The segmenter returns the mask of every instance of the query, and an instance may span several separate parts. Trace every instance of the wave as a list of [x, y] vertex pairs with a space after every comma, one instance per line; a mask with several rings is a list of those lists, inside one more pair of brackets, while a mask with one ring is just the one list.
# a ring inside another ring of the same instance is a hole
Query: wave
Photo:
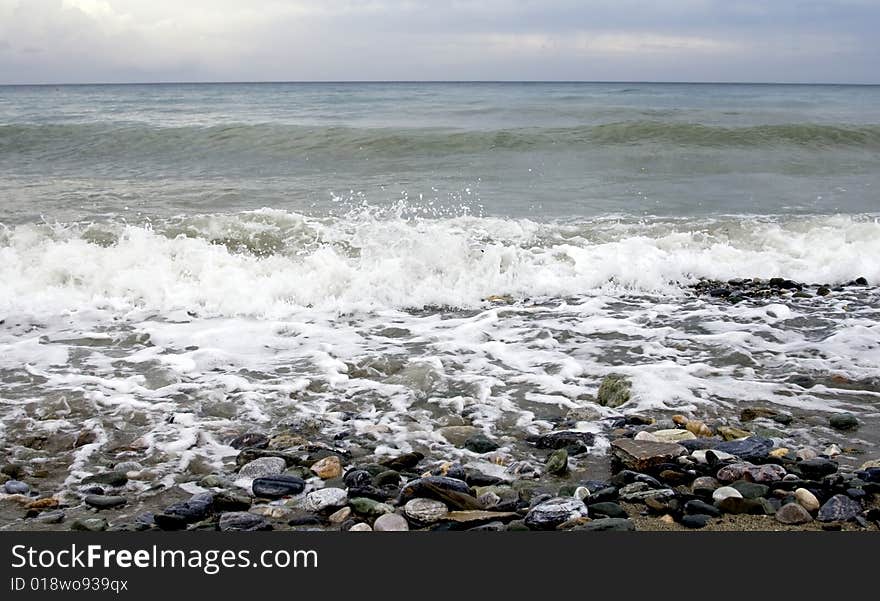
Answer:
[[383, 128], [317, 127], [277, 124], [238, 124], [203, 126], [155, 127], [145, 125], [93, 124], [0, 124], [0, 155], [32, 154], [45, 158], [59, 156], [116, 157], [125, 155], [193, 158], [214, 153], [279, 155], [286, 156], [316, 153], [336, 155], [355, 155], [361, 153], [392, 156], [421, 154], [480, 153], [494, 150], [567, 149], [645, 144], [705, 147], [800, 147], [817, 150], [843, 148], [880, 150], [880, 125], [828, 125], [811, 123], [738, 127], [720, 127], [696, 123], [643, 120], [571, 127], [468, 130], [433, 128]]
[[183, 310], [212, 315], [282, 316], [306, 308], [340, 311], [364, 311], [442, 306], [476, 308], [490, 295], [508, 295], [514, 298], [568, 298], [580, 295], [634, 293], [681, 294], [681, 287], [702, 278], [785, 277], [807, 282], [838, 283], [861, 277], [880, 282], [880, 220], [869, 216], [786, 218], [731, 217], [722, 219], [637, 221], [609, 219], [569, 223], [541, 223], [528, 220], [465, 216], [439, 219], [406, 219], [364, 211], [333, 218], [315, 218], [278, 210], [265, 209], [238, 214], [183, 217], [148, 226], [114, 223], [83, 225], [30, 225], [0, 226], [0, 313], [33, 312], [58, 315], [99, 305], [123, 312], [141, 308], [162, 313]]

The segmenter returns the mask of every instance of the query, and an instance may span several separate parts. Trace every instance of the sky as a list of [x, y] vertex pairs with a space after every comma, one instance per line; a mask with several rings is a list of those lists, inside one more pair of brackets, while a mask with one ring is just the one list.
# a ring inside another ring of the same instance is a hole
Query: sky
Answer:
[[50, 83], [202, 81], [501, 80], [690, 81], [880, 83], [880, 0], [242, 0], [0, 0], [0, 83]]

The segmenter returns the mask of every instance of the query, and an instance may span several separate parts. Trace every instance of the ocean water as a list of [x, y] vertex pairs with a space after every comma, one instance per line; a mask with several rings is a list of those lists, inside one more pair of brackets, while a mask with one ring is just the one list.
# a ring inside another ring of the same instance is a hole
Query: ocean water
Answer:
[[[477, 426], [503, 443], [496, 464], [531, 456], [524, 437], [551, 429], [567, 415], [587, 415], [576, 427], [602, 433], [600, 418], [636, 413], [659, 417], [683, 413], [709, 420], [734, 420], [743, 406], [770, 406], [796, 416], [789, 429], [769, 433], [794, 446], [839, 443], [876, 456], [880, 391], [880, 86], [628, 84], [375, 84], [247, 84], [0, 87], [0, 445], [10, 459], [45, 465], [47, 482], [71, 486], [87, 473], [133, 457], [165, 484], [193, 482], [206, 472], [228, 470], [236, 452], [226, 443], [239, 432], [294, 430], [380, 455], [412, 450], [479, 463], [482, 459], [448, 443], [437, 428], [465, 423]], [[837, 287], [864, 276], [869, 286], [842, 286], [827, 297], [785, 295], [736, 303], [692, 293], [699, 279], [773, 278]], [[594, 403], [601, 378], [612, 370], [633, 379], [633, 401], [616, 411]], [[827, 428], [828, 415], [844, 411], [857, 413], [864, 426], [846, 436]]]

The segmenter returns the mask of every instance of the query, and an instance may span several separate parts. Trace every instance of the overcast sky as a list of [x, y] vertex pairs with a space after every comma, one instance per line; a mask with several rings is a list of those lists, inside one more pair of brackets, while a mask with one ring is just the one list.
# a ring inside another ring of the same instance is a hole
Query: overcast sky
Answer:
[[148, 81], [381, 80], [570, 80], [843, 82], [880, 83], [880, 0], [23, 0], [0, 0], [0, 83], [125, 82]]

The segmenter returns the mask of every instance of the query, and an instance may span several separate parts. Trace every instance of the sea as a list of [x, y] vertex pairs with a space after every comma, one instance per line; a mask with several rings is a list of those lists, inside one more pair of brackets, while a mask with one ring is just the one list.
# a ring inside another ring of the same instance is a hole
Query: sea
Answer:
[[[5, 461], [37, 468], [46, 489], [75, 486], [83, 476], [130, 460], [151, 476], [128, 486], [196, 486], [200, 477], [235, 467], [231, 439], [246, 432], [288, 433], [382, 457], [415, 450], [500, 471], [507, 459], [542, 461], [526, 439], [564, 424], [596, 434], [595, 457], [607, 450], [607, 423], [637, 415], [661, 421], [675, 414], [747, 428], [793, 448], [838, 446], [855, 464], [878, 452], [880, 420], [880, 86], [617, 83], [292, 83], [0, 86], [0, 445]], [[739, 302], [694, 291], [700, 281], [745, 279], [788, 278], [803, 285], [803, 293], [750, 297]], [[476, 428], [501, 444], [491, 462], [451, 441], [449, 427]], [[597, 388], [609, 372], [631, 381], [631, 400], [617, 409], [597, 404]], [[793, 417], [790, 424], [738, 421], [747, 407], [763, 407]], [[841, 434], [827, 420], [839, 412], [856, 414], [861, 428]]]

